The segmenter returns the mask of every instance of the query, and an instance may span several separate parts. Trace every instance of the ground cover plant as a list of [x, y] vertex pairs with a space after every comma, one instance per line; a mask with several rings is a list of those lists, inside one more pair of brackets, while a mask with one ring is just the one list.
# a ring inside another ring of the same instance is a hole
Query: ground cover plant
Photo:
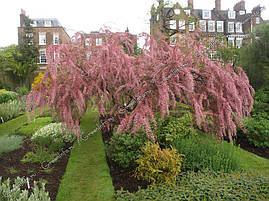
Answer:
[[[41, 187], [38, 186], [39, 182], [34, 181], [34, 185], [33, 190], [30, 194], [29, 191], [25, 189], [26, 187], [26, 179], [24, 178], [19, 177], [15, 179], [14, 183], [11, 187], [11, 184], [10, 179], [3, 181], [1, 175], [0, 178], [0, 200], [7, 201], [12, 201], [16, 200], [23, 201], [48, 201], [52, 200], [49, 197], [48, 192], [45, 191], [45, 183], [41, 183]], [[25, 188], [22, 191], [21, 188]]]
[[246, 200], [269, 200], [269, 194], [268, 190], [269, 186], [269, 179], [265, 177], [257, 175], [256, 173], [245, 173], [235, 172], [231, 174], [224, 173], [205, 170], [204, 171], [198, 172], [188, 171], [190, 172], [184, 172], [178, 176], [176, 184], [170, 185], [152, 185], [145, 189], [140, 190], [135, 193], [131, 193], [124, 191], [117, 191], [115, 196], [117, 201], [133, 201], [150, 200], [163, 201], [194, 200], [200, 201], [207, 200], [239, 200], [237, 201]]

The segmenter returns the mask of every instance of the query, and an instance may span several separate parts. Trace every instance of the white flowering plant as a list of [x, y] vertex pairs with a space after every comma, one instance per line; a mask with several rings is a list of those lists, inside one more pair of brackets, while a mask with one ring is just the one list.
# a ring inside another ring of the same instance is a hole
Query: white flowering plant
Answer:
[[64, 126], [62, 123], [51, 123], [47, 125], [35, 132], [31, 138], [32, 141], [38, 145], [49, 148], [50, 151], [55, 151], [57, 150], [65, 145], [65, 143], [72, 142], [75, 140], [75, 135], [70, 131], [66, 128]]

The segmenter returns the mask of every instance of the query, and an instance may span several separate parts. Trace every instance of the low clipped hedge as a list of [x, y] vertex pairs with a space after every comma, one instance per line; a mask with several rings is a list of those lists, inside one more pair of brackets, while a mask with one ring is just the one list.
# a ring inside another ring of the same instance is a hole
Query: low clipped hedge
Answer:
[[3, 103], [8, 102], [8, 101], [17, 99], [19, 95], [18, 93], [10, 91], [4, 91], [0, 92], [0, 104]]
[[231, 174], [227, 173], [215, 172], [206, 170], [204, 171], [195, 173], [193, 171], [181, 173], [178, 177], [177, 184], [167, 185], [152, 185], [145, 189], [141, 189], [134, 193], [130, 193], [127, 191], [119, 190], [121, 191], [116, 191], [115, 197], [117, 201], [139, 201], [144, 200], [167, 201], [176, 201], [180, 200], [184, 201], [197, 200], [195, 201], [214, 200], [236, 200], [240, 201], [247, 200], [269, 200], [269, 178], [259, 176], [254, 173], [239, 172], [235, 172]]

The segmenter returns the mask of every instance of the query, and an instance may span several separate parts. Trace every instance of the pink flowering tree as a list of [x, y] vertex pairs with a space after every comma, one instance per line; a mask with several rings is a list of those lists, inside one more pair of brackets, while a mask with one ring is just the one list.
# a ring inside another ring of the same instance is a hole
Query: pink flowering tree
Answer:
[[[150, 121], [156, 125], [155, 115], [158, 111], [162, 116], [169, 115], [169, 111], [175, 108], [177, 102], [191, 105], [198, 126], [208, 132], [215, 132], [221, 140], [227, 134], [231, 140], [236, 133], [236, 127], [241, 125], [242, 118], [250, 114], [253, 104], [253, 90], [245, 73], [240, 66], [235, 68], [230, 64], [222, 64], [218, 61], [211, 61], [206, 54], [207, 47], [199, 40], [199, 32], [188, 36], [172, 46], [161, 40], [156, 41], [151, 35], [143, 34], [145, 42], [140, 54], [134, 54], [135, 43], [129, 33], [113, 33], [106, 31], [104, 45], [96, 46], [94, 37], [90, 38], [89, 45], [85, 45], [84, 35], [79, 33], [73, 37], [71, 43], [57, 46], [51, 46], [48, 51], [49, 63], [39, 90], [33, 89], [27, 99], [27, 107], [34, 112], [35, 107], [49, 106], [67, 126], [75, 131], [79, 131], [79, 123], [90, 102], [97, 107], [100, 118], [109, 117], [113, 120], [105, 125], [110, 126], [118, 125], [118, 131], [126, 131], [130, 129], [134, 132], [141, 127], [145, 129], [148, 137], [155, 138], [151, 129]], [[76, 132], [78, 138], [80, 133]]]

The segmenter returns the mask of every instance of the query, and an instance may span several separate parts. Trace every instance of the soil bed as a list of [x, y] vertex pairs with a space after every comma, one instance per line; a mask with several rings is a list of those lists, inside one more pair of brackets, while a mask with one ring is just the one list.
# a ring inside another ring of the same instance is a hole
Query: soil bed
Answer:
[[247, 138], [243, 136], [237, 136], [236, 143], [236, 145], [240, 145], [241, 148], [247, 151], [255, 154], [264, 158], [269, 159], [269, 148], [260, 148], [256, 147], [253, 145], [249, 143]]
[[[27, 152], [33, 151], [33, 146], [29, 139], [25, 139], [23, 146], [19, 149], [8, 153], [3, 153], [0, 157], [0, 175], [5, 181], [8, 177], [13, 181], [17, 177], [29, 177], [30, 187], [29, 191], [32, 192], [33, 185], [33, 181], [46, 180], [47, 182], [45, 186], [46, 190], [49, 194], [51, 200], [55, 200], [57, 195], [58, 189], [61, 179], [65, 172], [67, 163], [71, 152], [66, 153], [66, 155], [62, 155], [57, 162], [52, 164], [48, 169], [52, 169], [52, 171], [47, 172], [42, 168], [40, 163], [21, 163], [20, 161]], [[62, 149], [65, 150], [72, 146], [72, 143], [69, 143]], [[21, 189], [27, 189], [27, 184], [24, 184]], [[12, 173], [9, 168], [16, 169]]]

